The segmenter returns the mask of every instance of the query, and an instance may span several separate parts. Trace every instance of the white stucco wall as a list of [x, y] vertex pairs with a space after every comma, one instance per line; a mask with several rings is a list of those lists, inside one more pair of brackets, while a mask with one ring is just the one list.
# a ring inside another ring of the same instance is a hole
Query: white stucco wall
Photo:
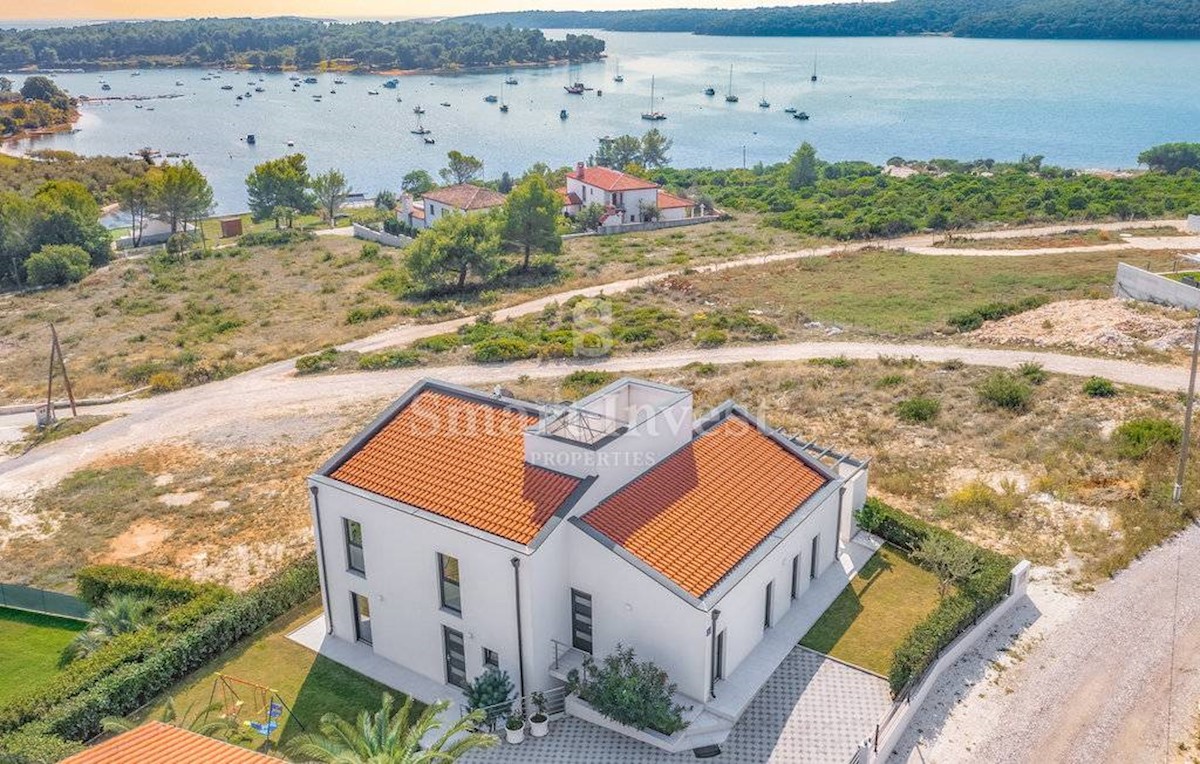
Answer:
[[[335, 636], [352, 642], [356, 639], [350, 591], [367, 596], [371, 604], [373, 652], [438, 682], [446, 682], [442, 635], [443, 624], [464, 634], [467, 677], [472, 679], [483, 671], [482, 648], [487, 647], [500, 653], [500, 666], [516, 681], [518, 674], [514, 590], [511, 560], [515, 551], [361, 496], [326, 480], [317, 479], [329, 607]], [[461, 617], [441, 608], [437, 552], [459, 559], [462, 613]], [[349, 571], [345, 549], [343, 517], [362, 523], [365, 577]]]
[[[689, 604], [572, 524], [566, 524], [560, 530], [569, 537], [568, 552], [570, 586], [592, 595], [594, 654], [598, 659], [614, 651], [618, 643], [634, 648], [639, 660], [651, 660], [666, 672], [682, 693], [701, 700], [705, 698], [708, 614]], [[570, 643], [570, 622], [567, 614], [557, 639]], [[564, 603], [569, 596], [569, 588], [563, 595]]]
[[758, 563], [741, 581], [715, 604], [715, 608], [721, 611], [716, 630], [726, 630], [725, 676], [729, 676], [755, 647], [764, 635], [763, 624], [767, 581], [774, 581], [772, 623], [776, 623], [795, 602], [790, 599], [792, 558], [800, 554], [797, 603], [811, 584], [809, 578], [812, 538], [819, 535], [817, 576], [836, 560], [838, 495], [836, 491], [830, 494], [813, 513], [790, 532], [784, 541]]

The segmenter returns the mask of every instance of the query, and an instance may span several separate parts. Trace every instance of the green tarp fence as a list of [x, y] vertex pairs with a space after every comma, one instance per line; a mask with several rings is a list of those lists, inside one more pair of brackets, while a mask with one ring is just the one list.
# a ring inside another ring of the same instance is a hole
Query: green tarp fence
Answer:
[[73, 596], [21, 585], [9, 584], [0, 584], [0, 607], [6, 607], [32, 611], [78, 619], [86, 619], [89, 608], [84, 602]]

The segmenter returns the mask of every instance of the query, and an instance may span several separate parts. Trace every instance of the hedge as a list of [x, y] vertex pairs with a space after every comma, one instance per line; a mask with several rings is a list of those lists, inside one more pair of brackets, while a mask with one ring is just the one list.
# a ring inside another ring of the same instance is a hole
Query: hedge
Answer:
[[48, 710], [39, 723], [49, 732], [71, 740], [87, 740], [99, 733], [104, 716], [125, 716], [165, 691], [191, 671], [228, 649], [241, 639], [252, 634], [320, 590], [315, 555], [310, 555], [296, 561], [272, 578], [244, 594], [220, 599], [210, 612], [185, 631], [173, 635], [158, 649], [153, 651], [141, 662], [125, 664], [97, 681], [84, 691]]
[[973, 550], [980, 562], [978, 573], [959, 585], [955, 593], [942, 599], [937, 608], [911, 630], [894, 652], [888, 679], [893, 696], [898, 696], [914, 677], [919, 677], [936, 659], [941, 651], [1007, 595], [1011, 573], [1016, 561], [1007, 556], [981, 548], [953, 534], [893, 508], [874, 498], [869, 498], [856, 516], [860, 527], [909, 552], [913, 551], [927, 536], [938, 535], [949, 539], [951, 543], [965, 545]]
[[191, 600], [199, 594], [221, 588], [211, 584], [203, 584], [154, 572], [117, 565], [91, 565], [80, 569], [75, 575], [79, 598], [93, 607], [101, 606], [113, 593], [134, 595], [169, 604], [179, 604]]
[[0, 764], [35, 764], [58, 762], [67, 757], [82, 751], [85, 747], [80, 743], [66, 740], [33, 728], [34, 724], [25, 729], [0, 736]]

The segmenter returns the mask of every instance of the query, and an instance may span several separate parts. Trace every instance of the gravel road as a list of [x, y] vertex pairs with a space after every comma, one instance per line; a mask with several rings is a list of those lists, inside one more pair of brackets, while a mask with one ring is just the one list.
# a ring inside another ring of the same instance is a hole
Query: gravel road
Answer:
[[[1021, 764], [1110, 762], [1117, 764], [1172, 762], [1180, 741], [1194, 739], [1200, 695], [1200, 599], [1194, 594], [1200, 587], [1200, 526], [1193, 526], [1084, 597], [1068, 597], [1043, 584], [1031, 587], [1030, 604], [994, 630], [990, 639], [943, 676], [915, 720], [892, 762]], [[996, 653], [1027, 625], [1028, 629], [1008, 655]]]

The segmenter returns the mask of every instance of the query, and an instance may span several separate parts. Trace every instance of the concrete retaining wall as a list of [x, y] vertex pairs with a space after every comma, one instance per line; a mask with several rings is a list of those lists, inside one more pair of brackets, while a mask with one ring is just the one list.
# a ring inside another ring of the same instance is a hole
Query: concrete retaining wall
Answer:
[[1190, 310], [1200, 310], [1200, 289], [1125, 263], [1119, 263], [1114, 288], [1114, 297], [1140, 300]]
[[388, 246], [400, 248], [406, 247], [413, 240], [408, 237], [389, 234], [385, 232], [377, 231], [353, 222], [352, 226], [354, 237], [371, 241]]
[[1185, 225], [1187, 231], [1192, 232], [1200, 233], [1200, 215], [1188, 214]]
[[614, 226], [602, 226], [595, 231], [600, 235], [609, 235], [645, 231], [650, 231], [701, 224], [718, 220], [721, 216], [713, 215], [708, 215], [677, 220], [663, 220]]
[[920, 685], [912, 691], [908, 699], [899, 701], [890, 712], [885, 723], [881, 725], [874, 740], [865, 741], [851, 761], [857, 764], [873, 764], [887, 761], [920, 707], [943, 673], [947, 670], [982, 638], [1025, 597], [1031, 563], [1022, 559], [1012, 570], [1009, 595], [985, 616], [972, 628], [961, 635], [945, 649], [923, 678]]

